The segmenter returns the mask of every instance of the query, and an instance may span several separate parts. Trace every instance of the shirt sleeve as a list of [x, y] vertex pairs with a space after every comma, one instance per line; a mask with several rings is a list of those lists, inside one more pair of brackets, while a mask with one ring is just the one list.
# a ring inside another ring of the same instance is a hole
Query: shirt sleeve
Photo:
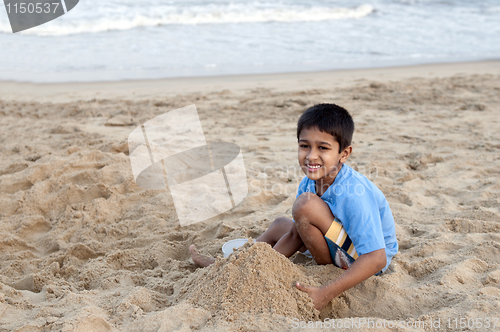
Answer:
[[356, 250], [359, 255], [369, 253], [386, 247], [384, 238], [380, 213], [377, 202], [374, 195], [370, 190], [366, 188], [362, 195], [357, 194], [344, 197], [341, 208], [342, 212], [341, 221], [347, 233], [351, 239]]
[[305, 176], [301, 181], [299, 185], [296, 197], [297, 198], [303, 193], [309, 191], [307, 190], [308, 184], [308, 178]]

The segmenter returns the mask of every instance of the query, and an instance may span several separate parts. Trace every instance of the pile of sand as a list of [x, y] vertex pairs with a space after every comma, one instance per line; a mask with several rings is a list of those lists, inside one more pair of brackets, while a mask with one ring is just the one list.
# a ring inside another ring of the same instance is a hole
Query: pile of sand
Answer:
[[234, 320], [241, 313], [254, 314], [275, 314], [286, 317], [307, 320], [319, 317], [319, 311], [315, 309], [312, 301], [307, 294], [297, 289], [294, 285], [296, 281], [304, 282], [310, 285], [319, 286], [312, 278], [306, 276], [303, 270], [282, 255], [273, 250], [269, 244], [260, 242], [253, 244], [249, 241], [246, 245], [227, 258], [218, 258], [214, 264], [193, 274], [182, 291], [191, 303], [202, 307], [219, 316], [226, 317], [228, 321]]

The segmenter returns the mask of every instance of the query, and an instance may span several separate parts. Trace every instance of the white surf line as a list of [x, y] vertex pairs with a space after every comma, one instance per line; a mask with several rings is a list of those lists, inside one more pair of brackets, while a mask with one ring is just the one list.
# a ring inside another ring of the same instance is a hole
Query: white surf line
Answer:
[[65, 14], [67, 13], [67, 9], [65, 3], [65, 1], [64, 0], [60, 0], [61, 3]]

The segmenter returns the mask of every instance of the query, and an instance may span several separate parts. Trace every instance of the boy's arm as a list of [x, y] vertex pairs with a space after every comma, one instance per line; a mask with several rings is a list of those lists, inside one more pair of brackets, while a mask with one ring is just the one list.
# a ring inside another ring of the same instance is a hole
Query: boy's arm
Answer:
[[296, 285], [298, 289], [307, 293], [312, 299], [316, 309], [320, 310], [335, 297], [365, 280], [382, 270], [386, 265], [387, 261], [385, 249], [380, 249], [366, 254], [360, 255], [348, 269], [341, 276], [321, 287], [306, 286], [297, 282]]

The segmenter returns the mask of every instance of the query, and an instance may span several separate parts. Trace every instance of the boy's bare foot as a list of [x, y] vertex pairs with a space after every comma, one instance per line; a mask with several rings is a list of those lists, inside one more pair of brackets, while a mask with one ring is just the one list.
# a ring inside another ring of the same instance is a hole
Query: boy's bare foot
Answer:
[[215, 259], [212, 257], [210, 257], [199, 254], [193, 243], [189, 248], [189, 250], [191, 254], [192, 259], [195, 263], [201, 267], [206, 267], [214, 263]]

